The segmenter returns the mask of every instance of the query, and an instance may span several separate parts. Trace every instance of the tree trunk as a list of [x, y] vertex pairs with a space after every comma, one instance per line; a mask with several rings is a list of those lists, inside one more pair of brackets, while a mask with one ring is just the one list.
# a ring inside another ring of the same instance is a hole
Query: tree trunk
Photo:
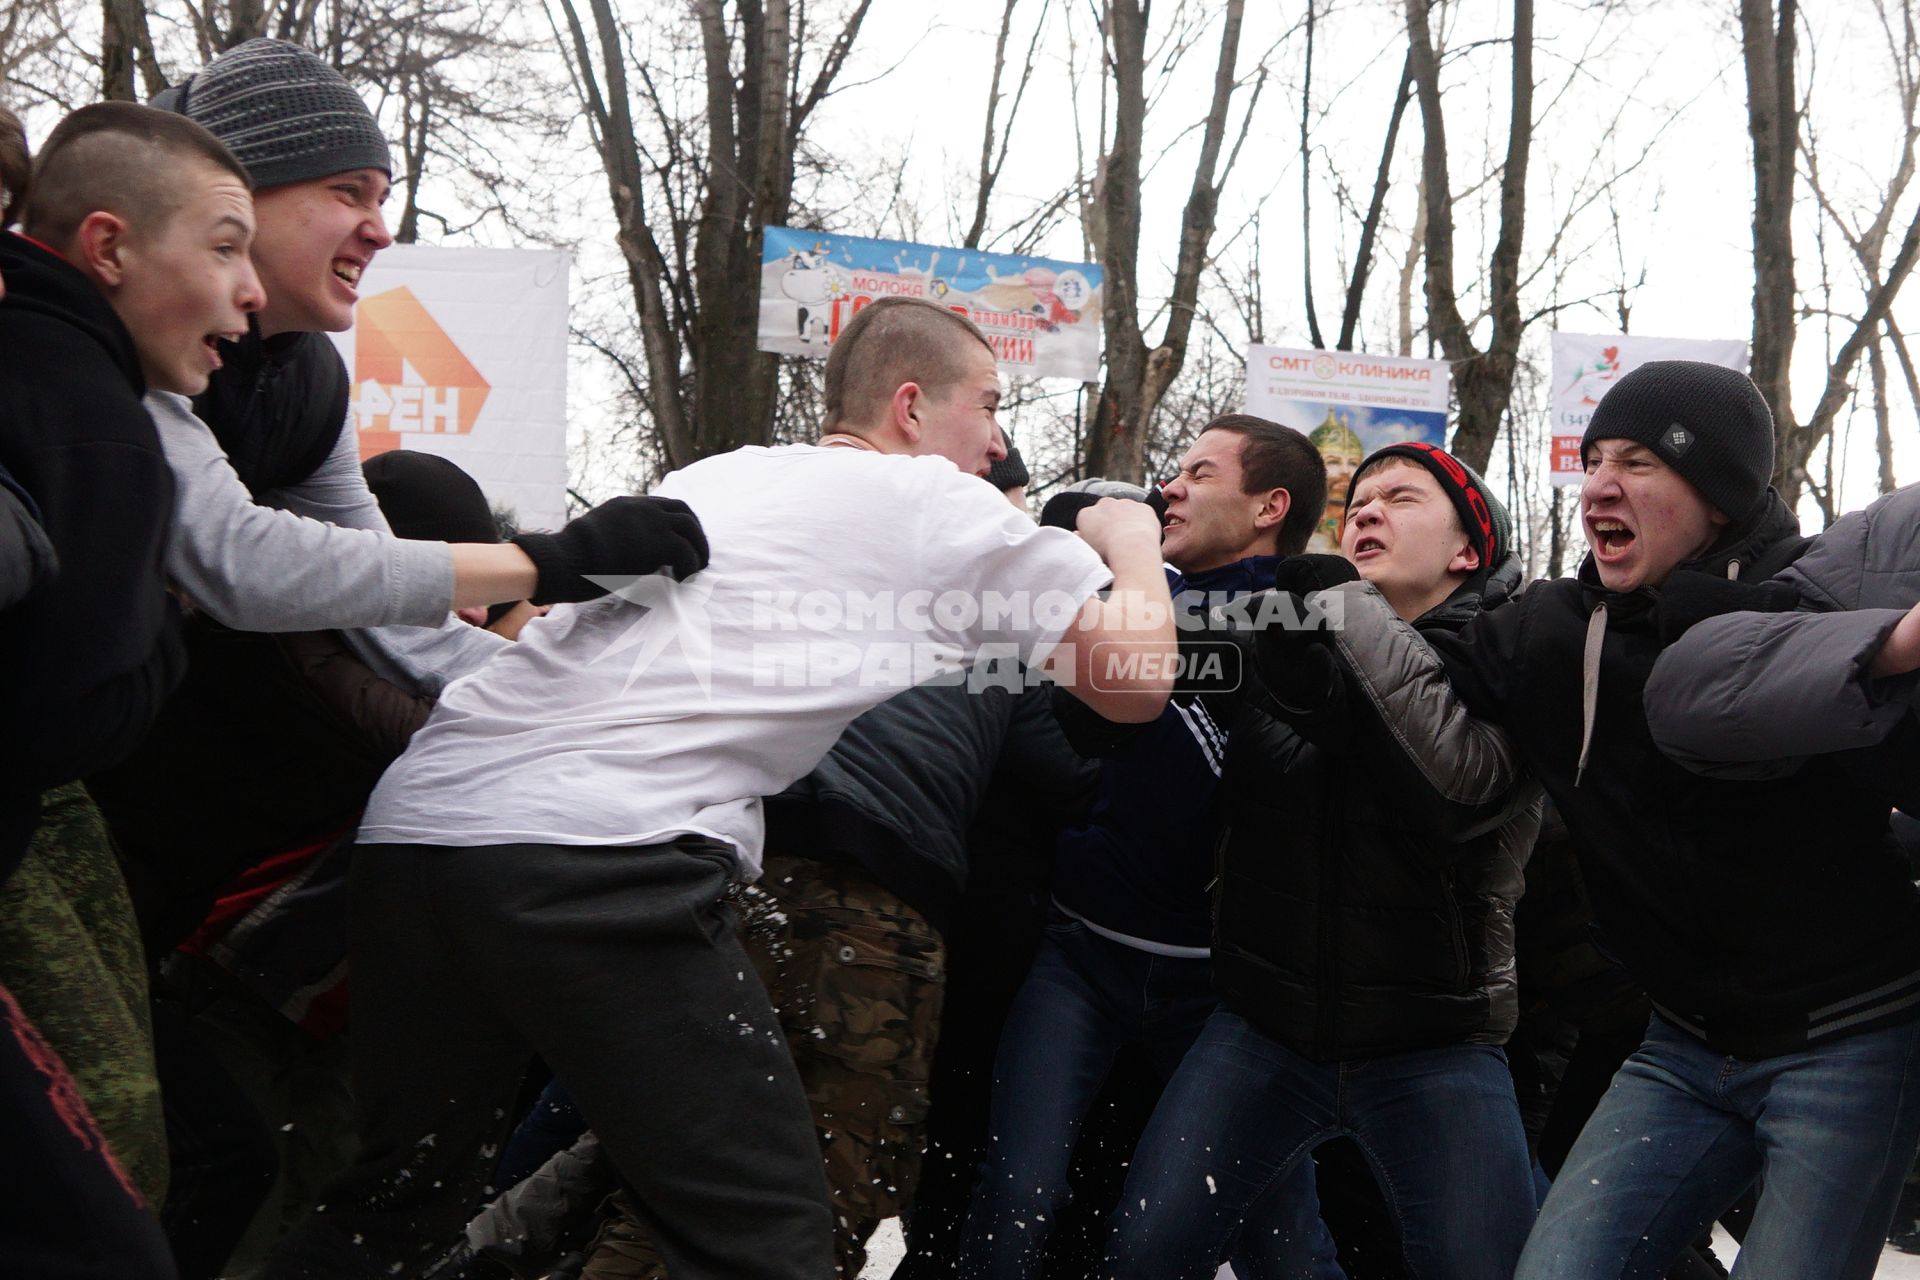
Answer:
[[791, 164], [787, 94], [792, 47], [787, 0], [740, 0], [738, 12], [743, 58], [737, 92], [731, 65], [732, 46], [721, 0], [701, 0], [697, 7], [706, 65], [709, 180], [694, 249], [693, 274], [698, 307], [692, 333], [696, 452], [700, 457], [770, 440], [777, 359], [756, 350], [762, 226], [785, 218], [790, 179], [783, 177], [782, 163]]
[[609, 0], [590, 0], [606, 86], [604, 95], [594, 71], [585, 29], [571, 0], [560, 0], [568, 25], [586, 106], [593, 121], [615, 213], [617, 233], [636, 307], [648, 374], [645, 406], [653, 422], [667, 470], [695, 460], [694, 441], [680, 393], [681, 349], [663, 293], [668, 268], [647, 222], [643, 201], [643, 175], [630, 108], [623, 39]]
[[1506, 156], [1500, 180], [1500, 226], [1489, 267], [1489, 308], [1493, 326], [1486, 351], [1478, 350], [1458, 305], [1447, 145], [1439, 79], [1439, 58], [1431, 37], [1428, 0], [1407, 0], [1411, 71], [1426, 133], [1422, 169], [1429, 212], [1426, 221], [1427, 290], [1430, 328], [1452, 368], [1458, 408], [1452, 452], [1478, 470], [1486, 467], [1511, 397], [1524, 321], [1519, 306], [1519, 262], [1524, 233], [1525, 191], [1531, 141], [1533, 0], [1514, 0], [1510, 90], [1511, 106]]
[[138, 0], [103, 0], [103, 25], [101, 67], [101, 92], [103, 100], [136, 102], [155, 96], [167, 87], [155, 58], [144, 5]]
[[1105, 379], [1086, 444], [1086, 475], [1144, 483], [1144, 424], [1142, 410], [1147, 348], [1141, 329], [1137, 289], [1137, 267], [1140, 230], [1140, 170], [1145, 111], [1145, 12], [1137, 0], [1110, 0], [1106, 11], [1107, 39], [1115, 88], [1112, 143], [1105, 156], [1098, 202], [1102, 213], [1101, 262], [1104, 272]]
[[1109, 52], [1115, 83], [1113, 143], [1107, 154], [1100, 195], [1104, 237], [1101, 261], [1105, 275], [1106, 380], [1086, 447], [1086, 474], [1144, 484], [1146, 431], [1160, 401], [1184, 365], [1201, 277], [1214, 230], [1220, 187], [1233, 160], [1221, 161], [1232, 95], [1245, 0], [1227, 0], [1209, 110], [1202, 131], [1201, 150], [1185, 210], [1165, 329], [1151, 349], [1140, 327], [1138, 289], [1141, 154], [1145, 112], [1145, 7], [1134, 0], [1110, 0], [1107, 10]]
[[1778, 0], [1777, 17], [1773, 0], [1740, 0], [1740, 25], [1748, 94], [1748, 128], [1752, 143], [1755, 190], [1752, 224], [1754, 280], [1750, 374], [1774, 414], [1777, 441], [1775, 482], [1790, 507], [1797, 499], [1804, 476], [1804, 458], [1797, 469], [1788, 463], [1788, 442], [1794, 427], [1789, 378], [1794, 343], [1796, 294], [1792, 234], [1795, 171], [1799, 128], [1799, 105], [1795, 87], [1795, 0]]
[[[1338, 350], [1351, 351], [1368, 280], [1373, 264], [1374, 244], [1390, 183], [1393, 158], [1411, 87], [1411, 54], [1403, 69], [1387, 129], [1370, 204], [1362, 224], [1357, 253], [1344, 305], [1341, 328], [1336, 344]], [[1416, 242], [1423, 234], [1423, 228], [1415, 231]]]

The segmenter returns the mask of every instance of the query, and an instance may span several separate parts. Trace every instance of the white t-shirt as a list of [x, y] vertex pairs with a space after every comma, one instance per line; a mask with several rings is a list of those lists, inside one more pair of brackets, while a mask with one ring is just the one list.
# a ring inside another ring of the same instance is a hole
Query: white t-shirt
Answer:
[[942, 458], [887, 455], [843, 447], [743, 448], [670, 474], [655, 492], [686, 501], [702, 521], [712, 552], [710, 567], [681, 584], [655, 574], [598, 601], [554, 609], [480, 670], [451, 684], [405, 754], [390, 767], [369, 801], [359, 839], [366, 843], [643, 845], [694, 832], [733, 844], [748, 870], [757, 870], [764, 837], [760, 797], [778, 792], [813, 768], [857, 715], [934, 674], [986, 656], [1032, 661], [1052, 647], [1111, 573], [1086, 543], [1064, 530], [1038, 527], [985, 484]]

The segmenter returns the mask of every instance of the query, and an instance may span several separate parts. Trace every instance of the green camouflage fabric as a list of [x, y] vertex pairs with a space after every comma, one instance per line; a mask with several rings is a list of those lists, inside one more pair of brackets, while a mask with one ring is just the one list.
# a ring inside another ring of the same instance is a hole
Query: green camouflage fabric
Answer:
[[132, 906], [101, 814], [80, 784], [69, 784], [42, 796], [42, 815], [27, 856], [0, 890], [0, 980], [64, 1061], [110, 1147], [151, 1207], [164, 1202], [169, 1170], [164, 1120], [154, 1062], [146, 970]]
[[[929, 1079], [944, 992], [945, 943], [919, 912], [857, 871], [807, 858], [785, 856], [768, 859], [759, 883], [735, 886], [731, 897], [742, 939], [781, 1021], [810, 1103], [822, 1147], [835, 1216], [836, 1275], [853, 1280], [864, 1267], [866, 1243], [879, 1223], [900, 1213], [911, 1200], [923, 1154]], [[582, 1280], [656, 1280], [666, 1274], [648, 1239], [642, 1211], [624, 1190], [611, 1201], [617, 1210], [597, 1239]]]

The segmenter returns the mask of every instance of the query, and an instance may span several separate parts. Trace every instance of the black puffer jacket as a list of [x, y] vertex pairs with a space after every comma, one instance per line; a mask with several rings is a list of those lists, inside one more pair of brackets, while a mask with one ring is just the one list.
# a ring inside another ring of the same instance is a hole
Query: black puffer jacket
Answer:
[[277, 489], [297, 485], [313, 474], [335, 448], [347, 416], [350, 390], [344, 362], [325, 333], [293, 332], [262, 339], [257, 317], [250, 317], [250, 332], [240, 341], [219, 343], [222, 366], [203, 393], [192, 400], [195, 414], [209, 426], [240, 478], [258, 501]]
[[[1794, 1051], [1813, 1043], [1913, 1019], [1920, 996], [1920, 901], [1888, 836], [1889, 806], [1912, 781], [1880, 774], [1905, 754], [1873, 750], [1822, 755], [1791, 776], [1764, 782], [1698, 777], [1660, 752], [1651, 735], [1642, 697], [1663, 642], [1661, 590], [1609, 593], [1587, 563], [1578, 578], [1539, 583], [1514, 602], [1435, 642], [1461, 704], [1474, 715], [1502, 727], [1566, 818], [1604, 939], [1666, 1018], [1721, 1053], [1752, 1059]], [[1775, 498], [1762, 516], [1689, 568], [1748, 580], [1771, 573], [1803, 545], [1792, 516]], [[1597, 681], [1593, 715], [1583, 716], [1583, 679]], [[1598, 660], [1582, 661], [1594, 641]]]
[[[1304, 690], [1275, 671], [1274, 693], [1253, 688], [1234, 719], [1222, 789], [1224, 814], [1215, 902], [1214, 975], [1225, 1005], [1270, 1037], [1319, 1062], [1461, 1044], [1504, 1044], [1518, 1015], [1512, 915], [1539, 820], [1538, 793], [1508, 754], [1459, 741], [1462, 724], [1436, 716], [1418, 688], [1434, 671], [1423, 637], [1456, 629], [1511, 591], [1520, 574], [1509, 558], [1481, 589], [1471, 584], [1413, 624], [1375, 629], [1370, 664], [1383, 678], [1362, 682], [1343, 672]], [[1388, 733], [1444, 774], [1437, 799], [1387, 784], [1374, 763], [1393, 749]], [[1383, 599], [1365, 582], [1336, 588], [1349, 610], [1371, 609], [1391, 618]]]

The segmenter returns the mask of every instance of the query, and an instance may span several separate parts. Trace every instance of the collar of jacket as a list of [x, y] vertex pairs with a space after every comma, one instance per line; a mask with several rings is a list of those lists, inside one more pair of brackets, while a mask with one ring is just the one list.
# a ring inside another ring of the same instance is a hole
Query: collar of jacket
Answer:
[[[1792, 560], [1791, 549], [1804, 545], [1796, 518], [1771, 488], [1760, 512], [1742, 526], [1731, 530], [1707, 553], [1676, 568], [1753, 581], [1772, 575]], [[1602, 653], [1610, 621], [1642, 617], [1649, 613], [1660, 597], [1658, 587], [1641, 587], [1629, 592], [1612, 592], [1601, 583], [1591, 553], [1584, 558], [1577, 575], [1590, 610], [1582, 663], [1582, 722], [1575, 786], [1579, 785], [1590, 755], [1595, 724]]]
[[126, 377], [136, 397], [145, 395], [146, 387], [134, 341], [105, 295], [81, 271], [65, 259], [22, 234], [0, 233], [0, 276], [4, 276], [6, 293], [2, 305], [21, 311], [37, 312], [80, 329], [96, 340]]
[[1253, 555], [1209, 569], [1186, 574], [1171, 570], [1171, 589], [1176, 595], [1184, 589], [1211, 593], [1216, 592], [1239, 594], [1271, 588], [1279, 557], [1271, 555]]
[[1453, 626], [1463, 625], [1473, 614], [1502, 603], [1515, 593], [1521, 583], [1522, 567], [1517, 556], [1510, 552], [1489, 570], [1477, 571], [1471, 575], [1445, 600], [1414, 621], [1416, 626], [1425, 625], [1430, 622]]

